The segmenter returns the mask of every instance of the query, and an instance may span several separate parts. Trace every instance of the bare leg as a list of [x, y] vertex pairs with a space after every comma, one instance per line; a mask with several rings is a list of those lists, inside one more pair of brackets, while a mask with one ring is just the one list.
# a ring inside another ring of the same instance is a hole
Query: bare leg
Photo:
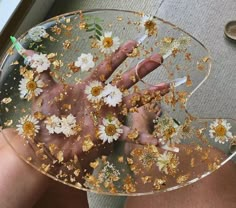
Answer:
[[[191, 207], [196, 208], [220, 208], [224, 207], [231, 208], [236, 208], [236, 196], [235, 192], [236, 184], [236, 166], [233, 162], [229, 162], [218, 170], [209, 176], [193, 184], [175, 191], [167, 192], [154, 195], [133, 197], [128, 197], [126, 203], [125, 208], [160, 208], [187, 208]], [[134, 127], [139, 128], [143, 127], [148, 129], [147, 127], [152, 118], [145, 115], [145, 111], [142, 109], [140, 114], [135, 115], [134, 123]], [[219, 151], [215, 150], [211, 152], [213, 155], [217, 155], [221, 154]]]

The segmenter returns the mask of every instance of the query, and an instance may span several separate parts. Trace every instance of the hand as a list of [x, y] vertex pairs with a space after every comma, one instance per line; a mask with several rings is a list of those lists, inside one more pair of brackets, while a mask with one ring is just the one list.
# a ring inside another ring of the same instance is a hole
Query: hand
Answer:
[[[110, 85], [105, 82], [113, 73], [120, 64], [124, 61], [137, 45], [136, 41], [128, 41], [110, 56], [106, 56], [105, 60], [92, 70], [91, 75], [84, 80], [77, 84], [59, 83], [54, 80], [52, 76], [52, 72], [48, 70], [41, 73], [39, 75], [45, 86], [41, 95], [33, 99], [32, 115], [39, 114], [43, 117], [40, 122], [40, 129], [35, 137], [34, 133], [32, 138], [27, 138], [29, 143], [36, 143], [42, 145], [46, 154], [53, 160], [59, 159], [59, 163], [68, 161], [76, 156], [80, 163], [80, 169], [89, 171], [89, 163], [102, 155], [107, 155], [112, 151], [114, 143], [112, 140], [121, 139], [126, 140], [130, 129], [125, 125], [127, 112], [135, 111], [139, 107], [168, 92], [169, 84], [161, 84], [143, 91], [136, 90], [134, 93], [128, 94], [125, 92], [129, 89], [142, 78], [162, 64], [162, 57], [158, 54], [154, 54], [139, 64], [139, 78], [135, 67], [122, 74], [119, 79], [113, 79]], [[98, 98], [105, 86], [114, 87], [118, 93], [127, 94], [114, 103], [110, 102], [103, 101], [96, 101], [89, 99], [90, 93], [95, 93], [94, 97]], [[65, 124], [61, 124], [60, 131], [52, 129], [52, 117], [66, 121], [68, 117], [76, 122], [72, 129]], [[139, 136], [136, 141], [142, 144], [151, 143], [157, 145], [157, 139], [154, 138], [140, 132]], [[30, 57], [34, 56], [35, 51], [25, 50], [25, 56]], [[91, 83], [96, 83], [99, 87], [92, 88], [95, 92], [91, 90]], [[101, 127], [106, 134], [101, 137]], [[61, 159], [57, 157], [58, 152], [62, 152]], [[107, 135], [115, 135], [110, 139], [105, 138]], [[105, 127], [104, 120], [110, 124]], [[53, 146], [55, 151], [49, 149]], [[89, 94], [87, 91], [88, 87], [90, 87]], [[111, 119], [115, 123], [109, 123]]]

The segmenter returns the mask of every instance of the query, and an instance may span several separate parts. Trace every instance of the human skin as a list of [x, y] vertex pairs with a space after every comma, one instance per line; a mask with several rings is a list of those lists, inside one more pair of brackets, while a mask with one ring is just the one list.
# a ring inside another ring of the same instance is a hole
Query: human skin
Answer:
[[[236, 165], [233, 161], [228, 161], [225, 165], [208, 176], [204, 178], [199, 181], [185, 187], [180, 188], [180, 189], [168, 192], [150, 195], [146, 196], [128, 197], [126, 203], [125, 208], [144, 208], [142, 207], [151, 208], [170, 208], [190, 208], [188, 207], [197, 208], [220, 208], [224, 207], [231, 208], [236, 208], [236, 196], [235, 192], [236, 182]], [[142, 108], [140, 108], [138, 113], [133, 114], [134, 120], [133, 126], [139, 129], [144, 132], [149, 133], [150, 122], [153, 119], [151, 114], [148, 115], [146, 111]], [[226, 157], [222, 152], [213, 149], [210, 153], [212, 158], [216, 157], [218, 158], [222, 157]], [[194, 157], [197, 159], [197, 156]]]
[[[47, 145], [52, 143], [57, 145], [64, 153], [65, 161], [76, 155], [80, 160], [81, 167], [84, 169], [89, 169], [89, 163], [98, 157], [108, 152], [112, 149], [112, 145], [99, 145], [103, 148], [93, 148], [85, 155], [82, 150], [83, 137], [89, 133], [94, 143], [102, 142], [95, 138], [95, 128], [89, 113], [92, 109], [91, 103], [88, 102], [84, 93], [85, 86], [91, 81], [99, 79], [102, 75], [106, 80], [113, 72], [127, 57], [137, 45], [136, 41], [128, 41], [123, 45], [113, 54], [105, 59], [98, 67], [94, 69], [90, 77], [80, 84], [73, 85], [69, 85], [65, 88], [61, 85], [55, 82], [51, 77], [48, 71], [40, 74], [40, 77], [46, 85], [43, 92], [38, 98], [33, 101], [33, 113], [39, 111], [46, 115], [55, 115], [59, 116], [66, 113], [61, 111], [63, 104], [72, 104], [72, 113], [76, 118], [77, 122], [81, 124], [82, 131], [80, 140], [78, 141], [73, 137], [66, 141], [60, 138], [61, 135], [49, 135], [42, 124], [39, 135], [35, 139]], [[5, 208], [32, 207], [75, 207], [73, 206], [84, 208], [88, 207], [86, 192], [77, 190], [56, 182], [41, 174], [26, 164], [20, 159], [16, 155], [1, 135], [0, 164], [2, 171], [0, 171], [0, 205]], [[156, 68], [162, 63], [162, 57], [158, 54], [153, 54], [142, 62], [139, 71], [139, 78], [143, 77]], [[26, 151], [33, 151], [22, 145], [22, 138], [18, 137], [15, 129], [4, 129], [3, 133], [11, 141], [11, 145], [15, 147], [22, 155]], [[121, 80], [114, 84], [118, 87], [124, 89], [129, 88], [136, 83], [129, 78], [136, 75], [136, 81], [139, 81], [134, 67], [122, 75]], [[111, 113], [119, 118], [120, 122], [124, 124], [125, 118], [118, 115], [121, 109], [120, 105], [113, 108], [105, 106], [101, 108], [99, 114], [101, 123], [101, 118], [106, 117], [107, 113]], [[156, 145], [158, 144], [156, 139], [146, 134], [141, 132], [138, 141], [142, 144], [151, 143]], [[159, 91], [163, 94], [167, 92], [169, 87], [167, 84], [163, 84], [147, 89], [150, 94]], [[63, 92], [66, 98], [59, 102], [52, 102], [50, 106], [46, 104]], [[122, 103], [126, 104], [127, 108], [132, 107], [129, 102], [134, 93], [123, 98]], [[125, 139], [128, 132], [129, 128], [123, 125], [124, 132], [119, 139]], [[42, 98], [44, 101], [40, 109], [38, 109], [37, 100]], [[26, 51], [26, 56], [32, 56], [35, 51]], [[144, 103], [139, 103], [140, 106]]]

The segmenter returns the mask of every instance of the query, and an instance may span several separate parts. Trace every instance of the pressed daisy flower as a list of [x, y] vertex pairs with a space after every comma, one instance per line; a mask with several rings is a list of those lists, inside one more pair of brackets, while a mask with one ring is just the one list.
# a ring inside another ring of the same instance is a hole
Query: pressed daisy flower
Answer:
[[103, 92], [102, 91], [102, 96], [104, 100], [105, 103], [109, 106], [115, 107], [117, 105], [122, 101], [122, 93], [117, 87], [110, 84], [109, 84], [105, 86]]
[[38, 42], [42, 41], [41, 37], [42, 38], [47, 36], [47, 33], [44, 27], [42, 26], [36, 26], [29, 30], [28, 34], [30, 38], [31, 39], [36, 42]]
[[174, 175], [177, 171], [177, 167], [179, 164], [179, 159], [176, 155], [171, 152], [169, 152], [165, 151], [164, 153], [159, 155], [158, 160], [156, 164], [158, 166], [159, 170], [160, 171], [166, 174]]
[[229, 131], [231, 128], [231, 124], [229, 123], [227, 123], [227, 121], [223, 119], [216, 119], [210, 126], [210, 128], [209, 133], [210, 137], [215, 139], [215, 142], [218, 142], [224, 144], [226, 141], [227, 143], [229, 139], [233, 137], [232, 133]]
[[75, 62], [75, 66], [78, 67], [80, 67], [82, 72], [87, 71], [95, 66], [95, 64], [93, 60], [93, 55], [90, 53], [86, 54], [82, 53], [80, 57], [77, 58], [79, 59]]
[[156, 22], [153, 20], [153, 16], [148, 15], [144, 15], [142, 18], [141, 22], [141, 26], [145, 28], [146, 35], [147, 33], [150, 36], [156, 34], [157, 32]]
[[40, 128], [38, 124], [40, 122], [32, 116], [31, 115], [27, 115], [21, 118], [20, 117], [19, 123], [21, 124], [16, 125], [18, 133], [25, 138], [29, 138], [30, 139], [34, 138], [39, 131]]
[[89, 85], [87, 85], [85, 89], [85, 93], [87, 96], [87, 98], [90, 102], [97, 103], [101, 100], [102, 96], [103, 87], [101, 82], [94, 80], [96, 81], [92, 81]]
[[46, 128], [49, 132], [49, 134], [57, 133], [56, 134], [62, 133], [61, 126], [61, 119], [58, 117], [54, 115], [53, 115], [49, 117], [43, 122], [46, 124]]
[[50, 67], [50, 61], [48, 59], [46, 54], [42, 54], [43, 53], [39, 54], [34, 54], [33, 56], [27, 57], [27, 63], [29, 63], [31, 68], [35, 68], [38, 73], [40, 73], [46, 70]]
[[110, 54], [114, 52], [119, 48], [120, 42], [119, 38], [117, 37], [112, 37], [112, 32], [106, 32], [105, 31], [104, 36], [101, 36], [101, 40], [98, 43], [98, 45], [102, 53], [106, 54]]
[[67, 117], [63, 117], [61, 120], [61, 132], [67, 137], [71, 136], [76, 134], [76, 131], [74, 129], [76, 126], [76, 117], [75, 117], [71, 114], [70, 113]]
[[104, 117], [103, 120], [103, 125], [99, 125], [99, 137], [103, 142], [104, 143], [106, 142], [111, 143], [115, 140], [116, 141], [120, 136], [123, 132], [123, 129], [121, 128], [121, 124], [117, 118], [114, 117], [106, 119]]
[[20, 96], [22, 99], [26, 99], [29, 100], [36, 96], [38, 96], [43, 92], [42, 87], [43, 89], [44, 85], [43, 81], [39, 79], [39, 75], [34, 78], [30, 79], [32, 78], [27, 77], [22, 79], [20, 82], [19, 88], [20, 92]]
[[153, 135], [158, 138], [163, 145], [167, 144], [168, 146], [172, 146], [181, 142], [180, 139], [180, 137], [177, 137], [177, 134], [179, 126], [178, 126], [172, 118], [167, 115], [162, 116], [164, 117], [159, 118], [154, 127], [154, 130]]

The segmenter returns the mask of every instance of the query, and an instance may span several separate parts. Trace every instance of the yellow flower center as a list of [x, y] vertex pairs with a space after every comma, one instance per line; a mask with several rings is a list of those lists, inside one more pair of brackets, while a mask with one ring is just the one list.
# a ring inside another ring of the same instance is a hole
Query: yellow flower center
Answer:
[[106, 126], [105, 129], [106, 135], [111, 136], [113, 136], [116, 132], [116, 126], [112, 124], [110, 124]]
[[172, 135], [176, 132], [175, 128], [171, 126], [172, 127], [170, 127], [164, 132], [164, 136], [168, 139], [170, 139]]
[[99, 96], [101, 92], [102, 88], [101, 86], [96, 86], [91, 89], [91, 94], [96, 97], [97, 96]]
[[24, 134], [30, 137], [34, 136], [35, 132], [35, 126], [32, 122], [28, 121], [27, 121], [23, 124], [23, 128], [22, 126]]
[[113, 44], [113, 39], [110, 37], [105, 37], [103, 41], [103, 46], [106, 48], [110, 48]]
[[26, 86], [26, 88], [30, 91], [34, 91], [37, 87], [37, 85], [35, 81], [29, 81]]
[[227, 130], [226, 129], [222, 124], [218, 124], [215, 128], [215, 132], [216, 136], [217, 136], [221, 137], [226, 135]]

